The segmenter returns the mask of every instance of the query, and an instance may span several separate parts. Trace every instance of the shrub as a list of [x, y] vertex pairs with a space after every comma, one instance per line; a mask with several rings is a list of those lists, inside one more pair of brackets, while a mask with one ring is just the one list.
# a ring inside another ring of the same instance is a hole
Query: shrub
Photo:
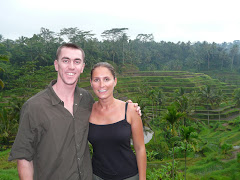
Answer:
[[214, 154], [211, 155], [204, 159], [204, 163], [217, 162], [219, 162], [219, 158]]
[[[172, 178], [172, 163], [166, 163], [166, 165], [161, 165], [161, 168], [155, 169], [156, 168], [151, 169], [153, 170], [147, 169], [147, 179], [150, 180], [158, 180], [162, 179], [167, 180], [171, 180]], [[178, 163], [176, 162], [174, 162], [175, 166], [174, 171], [175, 180], [181, 180], [185, 179], [183, 178], [183, 174], [178, 172], [176, 168]]]
[[167, 143], [163, 141], [154, 143], [153, 142], [147, 146], [147, 150], [148, 149], [152, 151], [157, 152], [154, 157], [154, 158], [158, 160], [162, 160], [164, 158], [168, 155], [168, 151], [169, 149]]
[[218, 130], [218, 128], [221, 124], [218, 122], [214, 125], [213, 129], [215, 132], [217, 128]]
[[230, 144], [227, 144], [225, 143], [221, 146], [222, 154], [228, 154], [230, 150], [234, 149], [232, 148], [234, 147]]
[[147, 159], [148, 161], [152, 161], [156, 160], [159, 154], [158, 152], [154, 151], [150, 151], [146, 150]]
[[213, 152], [213, 151], [209, 146], [207, 143], [206, 145], [205, 145], [201, 148], [200, 152], [205, 156], [209, 153]]

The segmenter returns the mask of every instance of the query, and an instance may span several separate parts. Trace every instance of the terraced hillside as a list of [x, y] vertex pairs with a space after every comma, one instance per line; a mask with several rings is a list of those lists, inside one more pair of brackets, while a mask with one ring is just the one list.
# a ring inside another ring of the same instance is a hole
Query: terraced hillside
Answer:
[[[138, 97], [148, 102], [148, 97], [147, 97], [141, 93], [140, 89], [143, 88], [147, 91], [153, 88], [157, 89], [161, 89], [164, 94], [166, 98], [165, 106], [168, 106], [172, 101], [174, 91], [182, 87], [188, 93], [198, 89], [203, 86], [208, 85], [213, 89], [221, 89], [226, 97], [226, 103], [221, 104], [219, 108], [208, 111], [207, 108], [199, 105], [195, 113], [194, 117], [203, 120], [207, 120], [209, 115], [209, 120], [227, 120], [233, 118], [239, 114], [239, 109], [234, 106], [231, 101], [233, 92], [237, 87], [237, 86], [221, 82], [217, 79], [213, 79], [209, 76], [203, 73], [194, 73], [183, 71], [139, 71], [135, 72], [126, 72], [122, 75], [118, 75], [118, 83], [115, 89], [115, 96], [120, 99], [124, 100], [131, 99], [135, 99]], [[81, 83], [86, 88], [91, 91], [88, 80], [84, 82]], [[149, 102], [149, 109], [151, 104]]]
[[[129, 73], [125, 73], [123, 77], [118, 78], [119, 82], [118, 83], [118, 89], [121, 87], [129, 87], [133, 88], [136, 87], [136, 84], [140, 85], [141, 84], [146, 84], [150, 86], [151, 87], [157, 87], [163, 90], [167, 95], [174, 91], [174, 90], [179, 88], [182, 87], [188, 92], [190, 92], [200, 87], [205, 85], [209, 85], [213, 88], [220, 89], [220, 87], [227, 96], [231, 96], [233, 91], [233, 90], [237, 87], [226, 83], [223, 83], [216, 79], [213, 79], [209, 76], [205, 74], [201, 73], [192, 73], [184, 71], [156, 71], [154, 72], [141, 72]], [[125, 84], [126, 86], [123, 85]]]
[[203, 70], [203, 73], [207, 74], [213, 78], [216, 79], [220, 80], [222, 82], [228, 83], [238, 86], [236, 87], [240, 87], [240, 77], [238, 72], [221, 71], [208, 71], [204, 72]]

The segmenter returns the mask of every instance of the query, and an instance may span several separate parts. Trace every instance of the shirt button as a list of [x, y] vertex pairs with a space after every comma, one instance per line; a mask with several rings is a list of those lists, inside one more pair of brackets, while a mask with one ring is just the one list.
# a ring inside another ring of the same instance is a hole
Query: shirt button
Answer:
[[80, 160], [80, 158], [76, 158], [79, 160]]

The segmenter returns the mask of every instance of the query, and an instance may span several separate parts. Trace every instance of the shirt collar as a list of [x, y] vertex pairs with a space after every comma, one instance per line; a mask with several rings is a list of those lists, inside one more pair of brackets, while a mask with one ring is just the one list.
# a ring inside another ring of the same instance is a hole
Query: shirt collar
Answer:
[[48, 86], [48, 92], [52, 102], [52, 105], [55, 105], [60, 103], [61, 101], [61, 100], [57, 95], [53, 89], [53, 87], [52, 87], [57, 81], [58, 80], [53, 80], [53, 82], [52, 80]]
[[[48, 86], [49, 92], [48, 90], [52, 103], [52, 105], [56, 105], [62, 102], [61, 100], [57, 95], [53, 89], [53, 87], [52, 87], [57, 81], [58, 80], [53, 80], [53, 82], [52, 80]], [[78, 89], [77, 86], [76, 86], [74, 94], [74, 104], [77, 105], [78, 105], [83, 95], [82, 96], [82, 92], [79, 87]]]

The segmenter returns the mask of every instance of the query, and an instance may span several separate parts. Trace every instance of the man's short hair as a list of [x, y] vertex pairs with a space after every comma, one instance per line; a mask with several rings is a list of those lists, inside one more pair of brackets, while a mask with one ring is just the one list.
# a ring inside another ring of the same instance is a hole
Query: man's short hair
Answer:
[[64, 48], [68, 48], [77, 49], [81, 51], [82, 52], [83, 60], [84, 62], [85, 60], [85, 54], [82, 48], [81, 49], [78, 45], [71, 43], [66, 43], [58, 47], [56, 54], [56, 59], [58, 60], [59, 57], [62, 49]]

